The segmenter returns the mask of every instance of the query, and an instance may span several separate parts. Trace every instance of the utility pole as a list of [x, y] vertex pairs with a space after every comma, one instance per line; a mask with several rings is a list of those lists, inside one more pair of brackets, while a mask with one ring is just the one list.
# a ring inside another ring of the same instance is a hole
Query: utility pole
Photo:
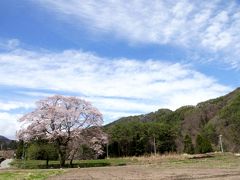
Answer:
[[109, 158], [108, 149], [108, 142], [106, 148], [107, 153], [106, 151], [107, 156], [107, 160]]
[[155, 136], [153, 139], [154, 150], [154, 154], [156, 157], [156, 147]]
[[223, 153], [223, 149], [222, 140], [222, 135], [220, 133], [219, 137], [219, 141], [220, 147], [221, 152]]

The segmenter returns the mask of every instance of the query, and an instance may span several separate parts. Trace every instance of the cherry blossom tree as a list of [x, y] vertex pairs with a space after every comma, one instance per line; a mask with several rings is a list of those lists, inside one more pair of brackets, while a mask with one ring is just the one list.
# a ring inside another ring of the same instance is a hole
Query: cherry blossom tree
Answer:
[[83, 130], [82, 133], [77, 136], [75, 136], [73, 140], [68, 144], [69, 148], [68, 149], [68, 155], [69, 155], [68, 159], [70, 160], [70, 164], [71, 166], [73, 165], [72, 163], [74, 159], [78, 159], [81, 155], [81, 150], [80, 152], [81, 146], [81, 145], [85, 145], [89, 147], [95, 151], [96, 157], [103, 154], [104, 153], [103, 148], [108, 142], [108, 138], [107, 134], [103, 132], [101, 128], [94, 126], [96, 127], [91, 127]]
[[[17, 138], [25, 141], [29, 141], [35, 139], [46, 139], [50, 141], [55, 143], [58, 150], [60, 163], [61, 167], [65, 165], [65, 161], [67, 157], [67, 148], [72, 148], [69, 146], [74, 144], [77, 147], [76, 143], [82, 143], [88, 141], [90, 142], [97, 138], [96, 145], [102, 137], [101, 129], [97, 128], [100, 133], [95, 133], [96, 127], [100, 127], [103, 122], [102, 114], [98, 110], [98, 109], [92, 106], [90, 102], [74, 97], [65, 97], [60, 95], [57, 95], [41, 100], [36, 103], [37, 106], [35, 110], [25, 115], [18, 120], [23, 123], [21, 129], [17, 133]], [[95, 131], [91, 133], [91, 129]]]

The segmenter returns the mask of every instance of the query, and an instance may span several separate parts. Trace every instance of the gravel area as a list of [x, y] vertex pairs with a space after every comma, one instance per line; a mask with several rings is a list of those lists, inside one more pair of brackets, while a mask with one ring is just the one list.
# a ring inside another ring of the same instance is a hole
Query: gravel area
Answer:
[[3, 161], [2, 161], [0, 165], [0, 169], [5, 169], [10, 167], [10, 163], [14, 160], [12, 159], [7, 159]]

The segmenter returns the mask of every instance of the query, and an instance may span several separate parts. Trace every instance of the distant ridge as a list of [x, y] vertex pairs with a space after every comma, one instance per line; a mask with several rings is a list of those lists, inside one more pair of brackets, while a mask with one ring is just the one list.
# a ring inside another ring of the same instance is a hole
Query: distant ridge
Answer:
[[219, 145], [219, 140], [218, 138], [220, 134], [222, 135], [225, 151], [240, 152], [240, 88], [238, 88], [226, 95], [200, 103], [195, 106], [183, 106], [178, 109], [174, 111], [167, 109], [160, 109], [157, 111], [142, 115], [125, 117], [119, 119], [105, 126], [106, 130], [110, 132], [109, 130], [118, 124], [122, 124], [131, 122], [135, 121], [147, 123], [150, 122], [157, 122], [175, 125], [177, 125], [178, 131], [176, 142], [178, 152], [183, 152], [183, 142], [186, 135], [190, 136], [194, 145], [196, 142], [196, 138], [198, 134], [201, 134], [208, 138], [213, 146], [217, 149]]
[[4, 136], [0, 135], [0, 142], [3, 142], [8, 143], [12, 141]]

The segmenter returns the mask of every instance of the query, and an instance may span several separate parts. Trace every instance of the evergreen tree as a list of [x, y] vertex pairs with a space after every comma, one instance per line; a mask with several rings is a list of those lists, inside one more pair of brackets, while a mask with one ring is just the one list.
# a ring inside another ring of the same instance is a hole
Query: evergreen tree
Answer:
[[203, 136], [201, 136], [200, 133], [197, 137], [196, 142], [196, 153], [203, 153], [212, 152], [213, 150], [211, 144], [209, 140]]
[[188, 135], [186, 135], [184, 139], [184, 152], [190, 154], [194, 154], [194, 146], [193, 146], [191, 137]]
[[56, 147], [52, 144], [45, 141], [38, 141], [30, 144], [27, 150], [28, 157], [29, 159], [40, 160], [46, 160], [46, 167], [48, 167], [48, 164], [49, 160], [57, 160], [58, 158], [58, 153]]
[[21, 139], [20, 142], [19, 140], [17, 144], [16, 157], [18, 159], [22, 159], [23, 155], [24, 143]]

